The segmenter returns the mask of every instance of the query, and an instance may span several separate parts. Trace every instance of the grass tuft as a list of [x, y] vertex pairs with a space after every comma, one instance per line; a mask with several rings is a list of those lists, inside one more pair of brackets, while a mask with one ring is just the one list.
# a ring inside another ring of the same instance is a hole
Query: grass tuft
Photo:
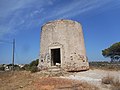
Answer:
[[115, 77], [109, 75], [107, 76], [102, 78], [102, 84], [110, 84], [111, 86], [111, 90], [120, 90], [120, 81], [118, 77], [115, 78]]

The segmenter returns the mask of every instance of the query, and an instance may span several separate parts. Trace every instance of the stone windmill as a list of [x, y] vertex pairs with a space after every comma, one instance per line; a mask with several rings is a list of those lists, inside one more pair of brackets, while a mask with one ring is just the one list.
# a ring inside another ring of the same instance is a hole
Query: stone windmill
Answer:
[[57, 20], [49, 22], [42, 26], [41, 35], [40, 50], [40, 54], [39, 63], [38, 67], [42, 69], [43, 68], [48, 68], [56, 66], [56, 67], [58, 66], [62, 68], [67, 71], [73, 71], [88, 70], [89, 68], [88, 60], [87, 59], [86, 52], [85, 48], [83, 35], [82, 31], [82, 27], [81, 24], [75, 21], [69, 20]]

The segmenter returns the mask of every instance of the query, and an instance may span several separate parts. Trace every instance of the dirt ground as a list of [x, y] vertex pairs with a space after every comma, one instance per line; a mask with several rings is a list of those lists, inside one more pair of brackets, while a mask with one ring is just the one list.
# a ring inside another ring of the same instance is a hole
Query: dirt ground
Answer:
[[17, 71], [13, 72], [4, 72], [0, 73], [0, 90], [91, 90], [89, 89], [93, 90], [97, 90], [98, 89], [94, 86], [89, 85], [91, 84], [85, 83], [81, 83], [80, 81], [67, 79], [58, 77], [58, 74], [57, 76], [53, 75], [55, 76], [50, 76], [48, 75], [52, 73], [50, 73], [48, 74], [44, 72], [32, 73], [31, 73], [27, 71]]
[[120, 71], [110, 71], [100, 70], [94, 69], [96, 70], [91, 70], [79, 72], [64, 73], [58, 75], [58, 74], [53, 75], [51, 72], [43, 72], [31, 73], [28, 71], [24, 71], [6, 72], [1, 72], [0, 75], [0, 90], [99, 90], [97, 89], [104, 90], [111, 90], [110, 87], [110, 85], [103, 85], [101, 82], [102, 78], [108, 75], [110, 75], [114, 76], [118, 79], [120, 80]]

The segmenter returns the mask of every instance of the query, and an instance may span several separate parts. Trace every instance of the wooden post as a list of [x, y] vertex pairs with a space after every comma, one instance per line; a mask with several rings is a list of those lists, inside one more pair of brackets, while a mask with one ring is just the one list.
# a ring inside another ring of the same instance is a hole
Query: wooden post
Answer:
[[13, 39], [13, 51], [12, 62], [12, 69], [14, 72], [14, 60], [15, 48], [15, 39]]

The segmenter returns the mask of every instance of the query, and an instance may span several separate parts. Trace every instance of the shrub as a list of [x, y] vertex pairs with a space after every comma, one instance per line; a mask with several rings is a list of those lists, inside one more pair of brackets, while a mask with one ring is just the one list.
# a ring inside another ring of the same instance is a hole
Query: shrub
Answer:
[[29, 71], [30, 69], [29, 65], [30, 66], [29, 64], [25, 64], [23, 68], [22, 66], [22, 70], [26, 70]]
[[37, 59], [35, 60], [30, 63], [30, 67], [35, 66], [37, 66], [39, 62], [39, 59]]
[[37, 66], [34, 66], [30, 67], [31, 74], [32, 73], [34, 73], [38, 71], [38, 70]]
[[1, 68], [0, 66], [0, 71], [4, 71], [5, 69], [6, 68], [2, 66]]
[[29, 64], [25, 64], [25, 66], [21, 69], [25, 70], [30, 71], [33, 73], [38, 71], [38, 68], [37, 68], [39, 61], [39, 59], [37, 59], [33, 61]]
[[116, 78], [116, 79], [113, 77], [108, 75], [107, 77], [102, 78], [102, 83], [105, 84], [110, 84], [111, 86], [111, 90], [120, 90], [120, 82], [119, 78]]
[[112, 86], [112, 90], [120, 90], [120, 82], [119, 78], [114, 80], [113, 79]]
[[102, 83], [105, 84], [112, 84], [113, 80], [113, 77], [111, 77], [108, 75], [107, 77], [103, 77], [102, 79]]
[[120, 63], [116, 63], [102, 62], [90, 62], [89, 64], [91, 69], [98, 69], [111, 70], [120, 70]]
[[39, 59], [37, 59], [33, 61], [29, 64], [29, 68], [32, 73], [34, 73], [38, 71], [38, 68], [37, 68], [39, 61]]

